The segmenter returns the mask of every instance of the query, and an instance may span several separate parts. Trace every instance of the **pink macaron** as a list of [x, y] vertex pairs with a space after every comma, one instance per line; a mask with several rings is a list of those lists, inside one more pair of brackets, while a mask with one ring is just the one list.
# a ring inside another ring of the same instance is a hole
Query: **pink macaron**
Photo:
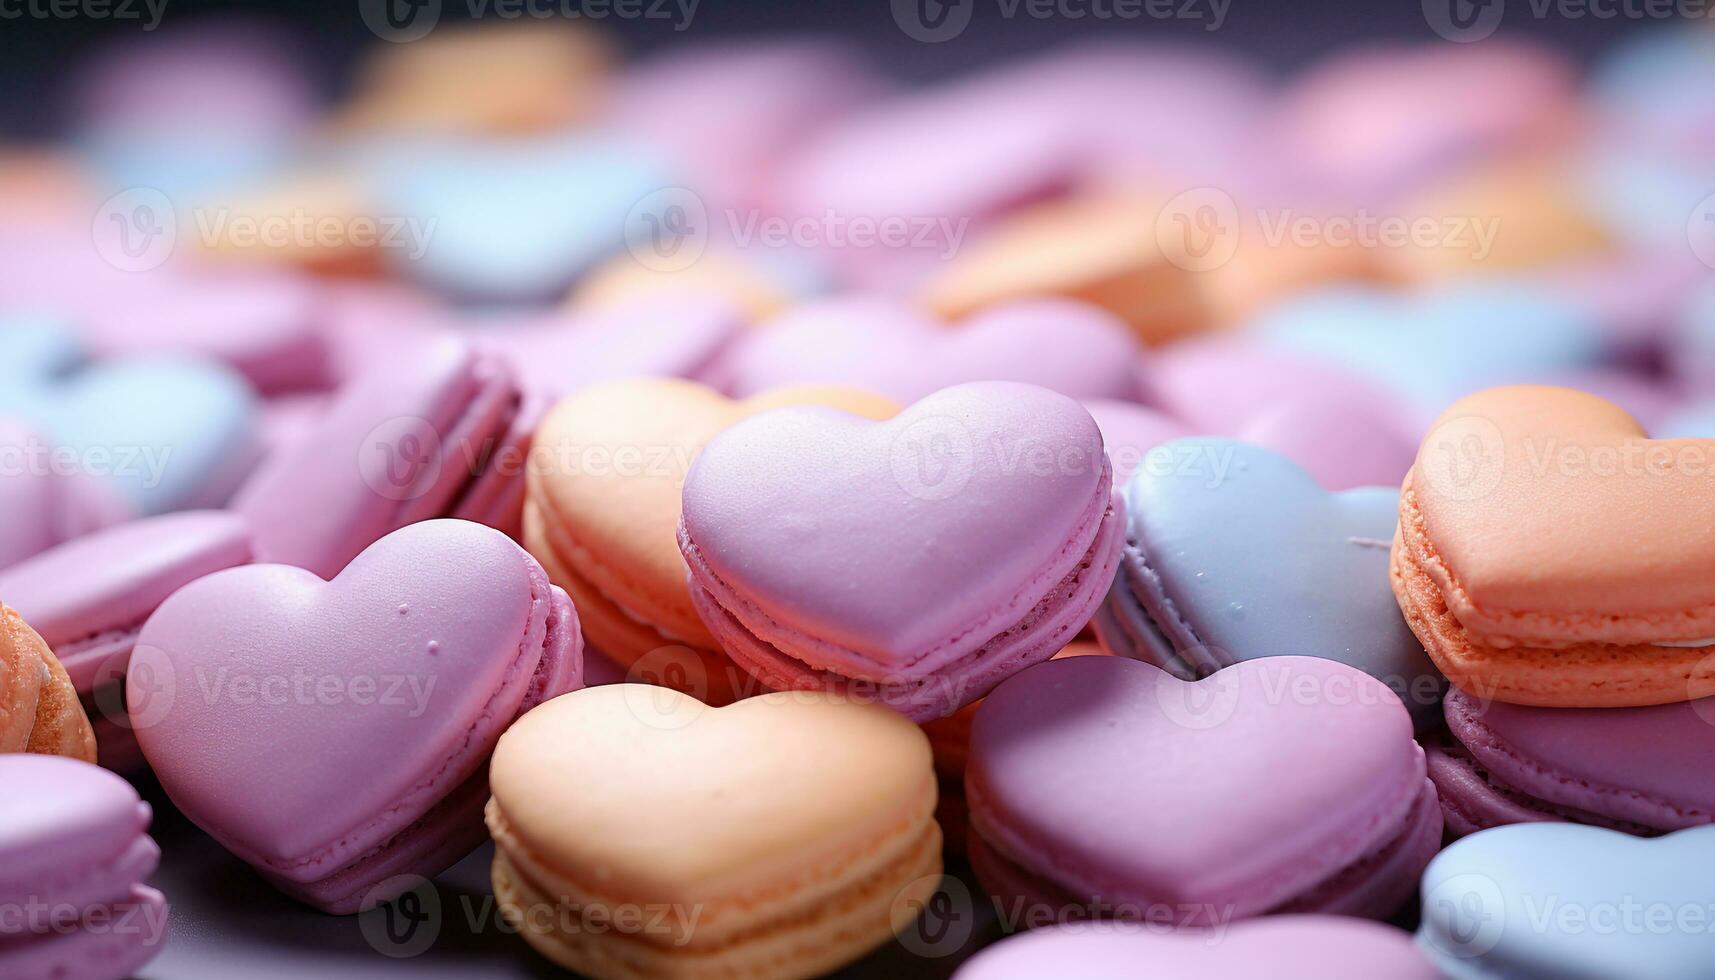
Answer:
[[178, 588], [214, 571], [246, 564], [252, 556], [247, 525], [240, 515], [221, 511], [187, 511], [128, 522], [67, 542], [0, 572], [0, 595], [42, 636], [66, 670], [95, 727], [101, 764], [122, 772], [138, 769], [142, 760], [129, 727], [121, 691], [130, 658], [143, 624], [160, 604]]
[[0, 524], [0, 570], [58, 544], [105, 526], [128, 520], [136, 515], [132, 506], [99, 479], [58, 463], [55, 447], [24, 422], [0, 416], [0, 513], [7, 516]]
[[336, 573], [360, 551], [389, 532], [417, 521], [446, 516], [474, 520], [507, 530], [517, 527], [531, 419], [520, 414], [521, 395], [510, 366], [496, 355], [480, 352], [458, 337], [442, 335], [376, 365], [348, 384], [301, 436], [267, 458], [236, 496], [232, 506], [250, 522], [256, 560], [297, 565], [327, 577]]
[[686, 478], [679, 536], [698, 613], [728, 655], [774, 689], [831, 689], [881, 701], [919, 722], [951, 714], [1015, 672], [1054, 655], [1088, 622], [1114, 575], [1122, 536], [1100, 431], [1079, 403], [1050, 391], [1016, 383], [981, 382], [941, 390], [882, 423], [827, 409], [791, 408], [765, 412], [728, 428], [703, 449]]
[[163, 894], [143, 883], [157, 868], [161, 851], [147, 833], [152, 811], [129, 784], [116, 775], [83, 762], [52, 755], [10, 754], [0, 756], [0, 907], [8, 911], [0, 927], [0, 974], [11, 980], [122, 980], [143, 967], [159, 950], [167, 928], [168, 910]]
[[582, 642], [572, 603], [527, 553], [494, 529], [464, 521], [438, 520], [413, 524], [376, 542], [329, 582], [301, 568], [258, 564], [217, 572], [180, 589], [156, 610], [137, 639], [127, 691], [131, 722], [147, 758], [171, 799], [191, 820], [287, 893], [326, 912], [348, 913], [412, 887], [399, 876], [436, 874], [480, 842], [488, 756], [504, 728], [538, 703], [581, 686]]
[[1045, 387], [1075, 398], [1132, 399], [1136, 394], [1135, 366], [1142, 349], [1121, 321], [1105, 311], [1074, 300], [1040, 299], [996, 305], [954, 323], [945, 323], [905, 302], [878, 296], [854, 295], [804, 303], [742, 338], [722, 364], [724, 387], [740, 398], [794, 383], [841, 384], [865, 388], [906, 403], [943, 388], [971, 381], [1016, 381]]
[[1185, 681], [1149, 664], [1120, 657], [1085, 657], [1040, 664], [1009, 679], [986, 698], [973, 723], [965, 781], [972, 831], [966, 842], [978, 878], [1000, 901], [1055, 920], [1095, 917], [1203, 927], [1264, 914], [1304, 911], [1386, 918], [1409, 898], [1442, 837], [1441, 815], [1405, 705], [1385, 684], [1350, 666], [1312, 657], [1275, 657], [1237, 663], [1199, 681]]

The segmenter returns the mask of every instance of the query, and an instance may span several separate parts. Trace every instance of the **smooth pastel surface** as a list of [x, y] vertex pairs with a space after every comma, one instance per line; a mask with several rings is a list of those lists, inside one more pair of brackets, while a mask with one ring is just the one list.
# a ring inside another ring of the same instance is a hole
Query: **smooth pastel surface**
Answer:
[[464, 516], [463, 503], [487, 502], [479, 490], [497, 490], [494, 483], [523, 485], [523, 460], [501, 453], [485, 468], [483, 453], [507, 437], [517, 406], [518, 390], [506, 365], [453, 336], [430, 337], [349, 383], [300, 437], [267, 459], [235, 499], [233, 507], [250, 522], [256, 560], [298, 565], [325, 577], [335, 574], [357, 553], [387, 533], [412, 522], [440, 516]]
[[1403, 700], [1421, 729], [1439, 724], [1442, 678], [1403, 619], [1387, 582], [1388, 550], [1398, 518], [1398, 491], [1378, 486], [1331, 494], [1286, 457], [1235, 441], [1188, 438], [1164, 444], [1124, 488], [1128, 530], [1125, 558], [1096, 628], [1109, 648], [1179, 673], [1202, 673], [1236, 662], [1274, 656], [1323, 657], [1353, 666], [1389, 685]]
[[525, 319], [509, 319], [473, 327], [468, 337], [478, 346], [497, 352], [512, 364], [524, 389], [553, 401], [593, 384], [617, 379], [651, 377], [703, 378], [745, 323], [742, 311], [713, 296], [638, 297], [595, 311]]
[[1458, 285], [1410, 296], [1358, 289], [1317, 291], [1286, 302], [1259, 317], [1249, 327], [1257, 341], [1301, 356], [1317, 358], [1359, 373], [1379, 385], [1399, 393], [1422, 421], [1433, 417], [1455, 399], [1492, 385], [1540, 381], [1555, 373], [1595, 366], [1602, 349], [1600, 332], [1589, 311], [1543, 288], [1496, 282]]
[[1690, 389], [1701, 394], [1715, 393], [1715, 284], [1691, 292], [1685, 299], [1675, 318], [1675, 328], [1669, 339], [1670, 363], [1675, 376], [1683, 380]]
[[944, 324], [904, 303], [879, 297], [851, 296], [802, 304], [740, 342], [724, 365], [727, 391], [740, 397], [788, 384], [815, 383], [853, 385], [909, 403], [948, 386], [975, 381], [1015, 381], [1038, 385], [1077, 398], [1130, 399], [1136, 394], [1133, 367], [1140, 350], [1121, 323], [1097, 308], [1073, 301], [1033, 300], [994, 307], [955, 323]]
[[89, 692], [103, 669], [122, 671], [137, 631], [153, 610], [178, 588], [215, 571], [247, 563], [251, 555], [248, 528], [242, 517], [226, 511], [189, 511], [129, 522], [70, 541], [0, 573], [0, 597], [19, 611], [55, 651], [80, 694]]
[[165, 352], [195, 354], [225, 363], [244, 375], [257, 390], [265, 393], [327, 387], [331, 381], [327, 339], [319, 328], [322, 304], [319, 292], [307, 281], [280, 275], [193, 276], [154, 273], [142, 279], [117, 302], [91, 316], [78, 331], [94, 355], [108, 357]]
[[1615, 707], [1688, 701], [1715, 681], [1715, 660], [1697, 645], [1715, 633], [1715, 531], [1705, 517], [1707, 469], [1715, 444], [1705, 440], [1649, 440], [1635, 421], [1609, 402], [1569, 389], [1523, 386], [1488, 390], [1452, 405], [1426, 441], [1402, 493], [1402, 533], [1394, 551], [1394, 589], [1408, 620], [1445, 674], [1470, 691], [1509, 702], [1567, 707]]
[[583, 271], [625, 245], [630, 212], [650, 193], [671, 185], [644, 153], [615, 141], [591, 136], [547, 136], [504, 143], [437, 144], [426, 148], [414, 143], [381, 153], [407, 155], [379, 165], [387, 176], [384, 207], [391, 213], [416, 219], [424, 230], [432, 228], [415, 250], [391, 249], [388, 257], [402, 274], [457, 296], [493, 300], [530, 300], [558, 296]]
[[[497, 531], [464, 521], [425, 521], [393, 533], [366, 550], [330, 583], [299, 567], [258, 565], [214, 573], [173, 594], [146, 623], [133, 654], [126, 698], [139, 743], [166, 791], [188, 817], [290, 894], [329, 911], [354, 912], [370, 888], [401, 873], [432, 874], [456, 860], [478, 842], [481, 769], [502, 729], [534, 704], [581, 685], [581, 642], [570, 603], [526, 553]], [[382, 770], [371, 765], [378, 752], [391, 760]], [[354, 771], [369, 774], [357, 783], [342, 777]]]
[[[1571, 123], [1576, 81], [1573, 65], [1549, 48], [1496, 40], [1488, 44], [1375, 45], [1327, 59], [1293, 85], [1281, 114], [1281, 154], [1318, 184], [1362, 201], [1386, 199], [1441, 168], [1505, 150], [1552, 140]], [[1467, 25], [1451, 21], [1434, 27], [1452, 30]], [[1468, 26], [1480, 31], [1481, 20]]]
[[724, 657], [697, 614], [687, 588], [687, 568], [675, 542], [686, 472], [704, 445], [720, 431], [742, 419], [787, 405], [818, 405], [875, 420], [893, 415], [898, 407], [886, 399], [853, 389], [818, 387], [787, 388], [738, 402], [694, 382], [666, 379], [632, 379], [593, 386], [559, 403], [537, 431], [528, 483], [524, 541], [558, 583], [573, 595], [591, 641], [626, 668], [658, 648], [682, 643], [712, 655], [700, 659], [715, 676], [686, 678], [688, 690], [709, 700], [715, 684], [726, 696], [746, 681]]
[[1007, 939], [979, 954], [954, 974], [956, 980], [1036, 980], [1073, 971], [1084, 980], [1133, 980], [1142, 976], [1197, 977], [1206, 980], [1250, 980], [1262, 976], [1283, 980], [1366, 980], [1383, 977], [1393, 980], [1435, 980], [1437, 974], [1406, 933], [1392, 927], [1356, 919], [1326, 916], [1279, 916], [1237, 924], [1224, 934], [1173, 931], [1127, 923], [1082, 923], [1035, 930]]
[[680, 975], [815, 975], [845, 964], [885, 941], [899, 924], [896, 898], [925, 899], [940, 877], [940, 834], [932, 818], [935, 785], [927, 742], [919, 729], [890, 711], [825, 695], [775, 692], [715, 710], [677, 692], [638, 685], [612, 685], [557, 698], [521, 719], [502, 738], [495, 752], [488, 820], [497, 840], [496, 891], [600, 914], [609, 907], [696, 909], [696, 922], [679, 916], [605, 939], [534, 923], [524, 936], [555, 961], [580, 972], [617, 977]]
[[1715, 859], [1715, 827], [1694, 828], [1649, 841], [1598, 828], [1561, 824], [1528, 824], [1484, 831], [1453, 843], [1432, 862], [1423, 877], [1424, 918], [1417, 942], [1447, 976], [1461, 980], [1501, 976], [1530, 980], [1577, 976], [1637, 978], [1641, 980], [1697, 980], [1708, 975], [1709, 964], [1715, 961], [1715, 934], [1708, 929], [1709, 882], [1706, 870]]
[[[164, 938], [167, 916], [160, 894], [138, 885], [155, 870], [161, 851], [147, 835], [151, 809], [122, 778], [86, 763], [49, 755], [0, 755], [0, 865], [0, 900], [13, 911], [0, 934], [0, 970], [21, 980], [120, 980], [151, 959]], [[89, 917], [95, 928], [66, 927], [62, 917], [69, 912]], [[31, 927], [50, 931], [28, 936]], [[54, 926], [40, 918], [54, 915]]]
[[1133, 402], [1105, 399], [1087, 399], [1081, 403], [1096, 422], [1113, 468], [1113, 484], [1116, 488], [1123, 487], [1133, 472], [1144, 460], [1148, 452], [1161, 443], [1190, 435], [1191, 431], [1181, 422], [1164, 414]]
[[0, 416], [0, 512], [9, 516], [0, 525], [0, 570], [58, 544], [107, 525], [133, 518], [132, 508], [111, 486], [85, 473], [68, 472], [52, 463], [53, 446], [22, 422]]
[[80, 349], [69, 333], [60, 336], [58, 326], [28, 326], [14, 339], [10, 327], [0, 334], [24, 344], [23, 359], [13, 366], [10, 381], [0, 389], [0, 412], [26, 421], [54, 445], [69, 451], [140, 514], [223, 504], [260, 453], [254, 393], [242, 377], [224, 366], [192, 357], [164, 355], [115, 359], [74, 370]]
[[[696, 584], [727, 616], [709, 625], [718, 632], [742, 629], [793, 661], [843, 677], [891, 683], [941, 680], [907, 709], [922, 721], [975, 699], [1006, 674], [1053, 655], [1082, 624], [1106, 585], [1118, 545], [1110, 503], [1111, 474], [1095, 422], [1075, 401], [1029, 385], [985, 381], [945, 389], [880, 424], [821, 408], [784, 409], [751, 418], [718, 435], [695, 461], [685, 485], [680, 540]], [[1017, 630], [1007, 643], [989, 647], [1002, 631]], [[706, 623], [715, 610], [699, 606]]]
[[1397, 485], [1411, 464], [1417, 438], [1411, 412], [1383, 387], [1348, 368], [1228, 337], [1182, 342], [1152, 356], [1139, 372], [1146, 399], [1184, 422], [1195, 432], [1233, 438], [1281, 453], [1310, 471], [1322, 485], [1334, 491], [1373, 485]]
[[1357, 892], [1328, 896], [1343, 912], [1384, 916], [1405, 896], [1440, 839], [1439, 812], [1433, 811], [1433, 826], [1419, 826], [1416, 812], [1430, 789], [1408, 715], [1393, 692], [1353, 668], [1328, 660], [1288, 657], [1243, 662], [1192, 685], [1150, 665], [1119, 657], [1083, 657], [1039, 665], [1007, 681], [986, 698], [973, 726], [965, 784], [975, 832], [1011, 865], [1051, 883], [1053, 896], [1076, 906], [1130, 904], [1152, 920], [1207, 921], [1208, 915], [1245, 918], [1306, 900], [1348, 868], [1408, 835], [1403, 863], [1383, 862], [1384, 882], [1365, 882]]
[[[1538, 811], [1543, 819], [1572, 818], [1583, 822], [1623, 824], [1662, 832], [1715, 822], [1715, 699], [1643, 707], [1586, 709], [1542, 708], [1480, 701], [1456, 689], [1449, 693], [1446, 714], [1449, 731], [1513, 802]], [[1457, 809], [1459, 796], [1442, 787], [1443, 803]]]

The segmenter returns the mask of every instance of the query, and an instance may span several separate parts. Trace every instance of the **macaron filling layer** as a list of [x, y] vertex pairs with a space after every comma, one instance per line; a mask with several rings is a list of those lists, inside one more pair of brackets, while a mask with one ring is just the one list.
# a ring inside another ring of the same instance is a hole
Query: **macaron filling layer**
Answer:
[[[440, 439], [444, 457], [431, 485], [410, 489], [391, 525], [398, 528], [421, 520], [444, 516], [481, 520], [471, 513], [491, 516], [494, 502], [514, 482], [522, 484], [525, 468], [518, 448], [529, 436], [513, 427], [525, 400], [507, 364], [497, 356], [484, 353], [474, 356], [471, 372], [474, 388], [458, 419]], [[515, 472], [504, 472], [515, 464]]]
[[1700, 614], [1623, 616], [1549, 617], [1531, 613], [1474, 615], [1476, 609], [1430, 538], [1413, 485], [1415, 471], [1407, 477], [1401, 496], [1401, 520], [1392, 551], [1390, 574], [1394, 593], [1410, 627], [1450, 682], [1499, 701], [1527, 705], [1595, 707], [1629, 707], [1687, 701], [1687, 692], [1715, 690], [1715, 659], [1702, 645], [1684, 646], [1710, 631]]
[[488, 794], [486, 759], [497, 737], [511, 722], [548, 698], [581, 684], [581, 666], [576, 655], [576, 617], [569, 598], [551, 586], [540, 566], [520, 553], [531, 569], [531, 604], [528, 624], [512, 665], [480, 716], [473, 721], [453, 756], [419, 782], [415, 791], [365, 827], [355, 828], [319, 852], [291, 861], [242, 851], [226, 840], [221, 842], [259, 868], [284, 891], [337, 915], [357, 911], [365, 900], [380, 901], [393, 896], [368, 893], [377, 882], [420, 866], [451, 863], [481, 842], [481, 807]]
[[[712, 569], [682, 521], [679, 530], [680, 546], [689, 566], [693, 602], [730, 657], [764, 683], [775, 689], [831, 690], [881, 702], [918, 721], [942, 717], [979, 698], [1019, 668], [1048, 659], [1074, 637], [1100, 605], [1119, 559], [1123, 519], [1110, 495], [1111, 472], [1105, 463], [1098, 491], [1072, 540], [1019, 595], [1029, 604], [1024, 615], [1010, 623], [982, 622], [942, 646], [887, 664], [862, 651], [841, 648], [798, 631], [740, 594]], [[811, 667], [810, 659], [837, 669]]]
[[[493, 882], [503, 913], [546, 955], [569, 968], [604, 976], [811, 975], [837, 967], [844, 959], [843, 950], [833, 948], [867, 932], [877, 944], [887, 937], [877, 926], [890, 922], [890, 909], [913, 888], [925, 899], [940, 868], [941, 832], [932, 815], [933, 789], [926, 786], [919, 806], [871, 842], [824, 865], [802, 868], [796, 879], [697, 903], [699, 920], [628, 924], [612, 910], [655, 905], [614, 891], [611, 883], [574, 881], [555, 870], [508, 819], [498, 797], [490, 801], [485, 816], [497, 845]], [[540, 909], [581, 909], [589, 921], [612, 921], [613, 928], [584, 933], [538, 928], [536, 923], [564, 921], [558, 916], [543, 918]]]
[[[1444, 704], [1451, 736], [1444, 744], [1430, 748], [1430, 774], [1437, 787], [1451, 827], [1462, 834], [1514, 822], [1563, 821], [1598, 826], [1640, 836], [1652, 836], [1715, 822], [1715, 810], [1689, 792], [1675, 799], [1631, 785], [1601, 780], [1589, 773], [1563, 773], [1534, 758], [1485, 721], [1483, 706], [1468, 694], [1454, 690]], [[1675, 705], [1646, 708], [1599, 710], [1632, 713], [1639, 723], [1638, 742], [1647, 742], [1653, 732], [1642, 712], [1696, 714], [1697, 705]], [[1690, 727], [1705, 724], [1701, 719], [1679, 718]], [[1699, 776], [1689, 772], [1682, 775], [1689, 783]], [[1659, 737], [1673, 737], [1670, 731], [1659, 728]]]
[[1380, 917], [1390, 914], [1411, 894], [1419, 870], [1433, 854], [1441, 838], [1434, 788], [1425, 777], [1423, 757], [1419, 750], [1414, 772], [1386, 808], [1346, 829], [1338, 846], [1215, 895], [1156, 895], [1131, 884], [1108, 880], [1106, 869], [1074, 867], [1078, 859], [1026, 829], [1007, 825], [1000, 809], [986, 795], [979, 772], [968, 775], [965, 792], [972, 818], [966, 846], [981, 880], [992, 890], [1083, 918], [1131, 918], [1182, 925], [1212, 925], [1230, 918], [1285, 912], [1325, 911]]

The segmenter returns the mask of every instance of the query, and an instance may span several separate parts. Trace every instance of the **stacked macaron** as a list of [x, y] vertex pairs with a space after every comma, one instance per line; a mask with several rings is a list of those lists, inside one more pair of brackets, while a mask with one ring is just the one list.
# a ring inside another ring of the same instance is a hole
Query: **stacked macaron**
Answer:
[[147, 832], [152, 812], [127, 782], [110, 772], [70, 759], [32, 755], [0, 755], [0, 903], [8, 912], [0, 927], [0, 974], [19, 980], [124, 980], [158, 953], [167, 928], [167, 907], [161, 893], [143, 883], [156, 869], [161, 852]]
[[1715, 635], [1715, 538], [1700, 506], [1706, 462], [1715, 444], [1697, 440], [1652, 441], [1624, 411], [1593, 396], [1565, 388], [1517, 387], [1485, 391], [1455, 403], [1430, 432], [1401, 493], [1399, 530], [1392, 549], [1392, 586], [1408, 622], [1455, 687], [1444, 702], [1450, 741], [1431, 752], [1431, 767], [1450, 829], [1457, 834], [1526, 821], [1566, 820], [1652, 835], [1715, 821], [1715, 728], [1715, 661], [1708, 638]]

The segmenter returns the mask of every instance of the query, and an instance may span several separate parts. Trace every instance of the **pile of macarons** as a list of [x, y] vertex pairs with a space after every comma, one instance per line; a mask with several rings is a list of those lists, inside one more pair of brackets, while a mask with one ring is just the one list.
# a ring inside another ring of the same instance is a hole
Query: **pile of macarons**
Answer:
[[[1715, 978], [1715, 32], [1696, 24], [1626, 35], [1590, 67], [1511, 36], [1340, 49], [1287, 79], [1206, 47], [1078, 42], [907, 86], [858, 46], [823, 39], [690, 40], [631, 61], [582, 21], [446, 22], [408, 43], [374, 45], [330, 103], [313, 54], [273, 24], [192, 19], [95, 52], [69, 76], [62, 140], [0, 144], [0, 775], [0, 979], [164, 980], [177, 943], [241, 928], [148, 883], [176, 858], [162, 825], [228, 856], [251, 897], [271, 889], [329, 930], [401, 904], [476, 853], [495, 912], [483, 975], [576, 975], [608, 980], [922, 975], [997, 980], [1049, 977]], [[289, 967], [306, 975], [344, 957], [399, 954], [343, 936]]]

